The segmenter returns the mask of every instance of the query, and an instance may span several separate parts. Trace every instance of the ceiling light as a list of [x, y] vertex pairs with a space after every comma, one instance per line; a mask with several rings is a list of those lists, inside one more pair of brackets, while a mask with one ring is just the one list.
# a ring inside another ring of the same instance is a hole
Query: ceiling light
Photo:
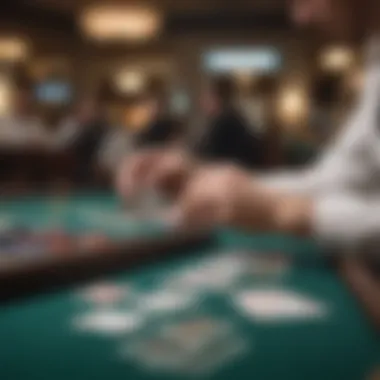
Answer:
[[12, 94], [12, 87], [10, 79], [6, 76], [2, 75], [0, 75], [0, 115], [3, 116], [9, 114], [10, 110], [11, 110]]
[[162, 18], [160, 14], [152, 8], [136, 5], [132, 6], [122, 5], [98, 5], [86, 9], [81, 13], [80, 22], [83, 30], [87, 36], [95, 40], [102, 41], [143, 41], [155, 37], [161, 29], [162, 23]]
[[331, 47], [323, 52], [320, 58], [321, 66], [325, 71], [334, 72], [340, 72], [345, 70], [349, 68], [353, 63], [355, 58], [352, 50], [348, 48], [344, 47]]
[[22, 61], [26, 59], [28, 54], [28, 47], [26, 43], [22, 39], [15, 37], [0, 37], [0, 61], [12, 63]]
[[285, 88], [281, 91], [279, 99], [278, 109], [280, 117], [283, 123], [287, 125], [296, 125], [302, 122], [305, 118], [307, 114], [308, 110], [308, 98], [305, 92], [302, 88], [296, 87], [288, 87], [290, 88]]
[[145, 87], [146, 83], [146, 79], [143, 73], [139, 72], [124, 70], [117, 74], [114, 80], [115, 84], [119, 91], [125, 94], [136, 94], [142, 92]]

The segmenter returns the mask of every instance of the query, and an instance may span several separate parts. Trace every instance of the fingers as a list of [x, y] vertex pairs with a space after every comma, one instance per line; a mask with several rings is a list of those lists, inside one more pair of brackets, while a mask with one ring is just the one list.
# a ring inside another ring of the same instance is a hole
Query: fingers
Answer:
[[142, 186], [146, 183], [149, 176], [150, 171], [154, 170], [154, 166], [160, 154], [156, 151], [145, 151], [134, 156], [126, 158], [117, 174], [116, 185], [117, 190], [122, 197], [130, 197], [137, 193]]
[[178, 205], [177, 218], [182, 225], [193, 227], [209, 227], [227, 222], [230, 216], [231, 209], [226, 187], [219, 181], [218, 171], [215, 171], [212, 175], [210, 171], [204, 171], [198, 173], [187, 186], [179, 201]]
[[122, 168], [118, 178], [118, 188], [121, 195], [125, 198], [136, 194], [145, 187], [150, 187], [167, 194], [176, 196], [176, 207], [168, 218], [171, 224], [181, 225], [189, 227], [210, 227], [216, 225], [230, 225], [237, 217], [239, 209], [244, 216], [249, 203], [252, 201], [246, 197], [249, 202], [239, 201], [246, 192], [250, 191], [251, 183], [246, 173], [229, 166], [208, 166], [200, 169], [193, 165], [189, 158], [178, 151], [150, 151], [136, 156], [128, 160]]
[[162, 191], [171, 196], [177, 196], [184, 186], [190, 175], [190, 166], [189, 158], [179, 152], [175, 152], [172, 154], [163, 156], [160, 161], [153, 171], [151, 171], [148, 181], [150, 186]]
[[196, 227], [229, 226], [236, 225], [242, 223], [247, 223], [256, 224], [256, 219], [260, 222], [263, 216], [261, 209], [265, 209], [265, 205], [261, 205], [261, 199], [255, 196], [250, 175], [232, 166], [209, 166], [192, 173], [191, 177], [181, 195], [178, 202], [180, 220], [183, 225]]
[[116, 184], [119, 193], [124, 197], [130, 197], [145, 188], [153, 188], [158, 191], [170, 195], [177, 195], [182, 188], [184, 183], [188, 178], [191, 165], [189, 157], [180, 151], [168, 150], [156, 150], [152, 151], [147, 151], [126, 159], [125, 163], [122, 166], [117, 177]]

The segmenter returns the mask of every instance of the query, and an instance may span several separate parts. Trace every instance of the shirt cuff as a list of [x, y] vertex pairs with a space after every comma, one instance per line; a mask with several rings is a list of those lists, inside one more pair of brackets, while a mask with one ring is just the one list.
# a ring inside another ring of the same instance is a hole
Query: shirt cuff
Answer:
[[258, 178], [261, 183], [265, 186], [271, 189], [277, 190], [285, 193], [305, 195], [307, 194], [311, 194], [314, 187], [313, 181], [307, 173], [302, 172], [297, 173], [280, 173], [276, 174], [259, 176], [254, 179]]
[[317, 199], [314, 204], [314, 210], [312, 218], [312, 232], [317, 241], [335, 248], [354, 248], [361, 240], [365, 238], [366, 227], [365, 216], [368, 207], [365, 203], [354, 201], [349, 196], [348, 198], [338, 196], [326, 198]]

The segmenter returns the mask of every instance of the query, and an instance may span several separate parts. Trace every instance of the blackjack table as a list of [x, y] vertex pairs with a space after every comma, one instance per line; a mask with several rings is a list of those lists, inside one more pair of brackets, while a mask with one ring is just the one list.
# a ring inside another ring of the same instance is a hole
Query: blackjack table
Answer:
[[239, 379], [348, 380], [375, 379], [380, 357], [380, 339], [368, 300], [363, 300], [360, 290], [365, 280], [355, 278], [355, 268], [346, 271], [334, 258], [311, 240], [272, 234], [255, 234], [223, 228], [189, 233], [162, 222], [159, 217], [138, 217], [124, 206], [112, 192], [88, 192], [66, 194], [31, 194], [8, 197], [0, 202], [0, 378], [6, 380], [95, 380], [106, 379], [153, 380], [195, 378], [229, 380], [233, 378]]

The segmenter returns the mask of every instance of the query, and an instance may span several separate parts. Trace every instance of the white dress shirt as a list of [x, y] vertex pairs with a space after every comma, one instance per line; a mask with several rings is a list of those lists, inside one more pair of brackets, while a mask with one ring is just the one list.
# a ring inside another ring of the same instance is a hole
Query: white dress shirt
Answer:
[[61, 122], [58, 126], [56, 131], [54, 135], [54, 144], [57, 148], [64, 149], [70, 146], [75, 140], [81, 130], [81, 126], [79, 122], [72, 117], [68, 117]]
[[294, 194], [310, 196], [314, 201], [314, 213], [312, 223], [314, 237], [321, 242], [334, 247], [355, 249], [380, 244], [380, 53], [380, 41], [371, 44], [364, 89], [360, 100], [347, 125], [332, 143], [319, 161], [312, 167], [302, 172], [296, 172], [280, 173], [263, 177], [264, 182], [270, 187]]
[[120, 165], [120, 162], [134, 151], [132, 136], [122, 128], [112, 128], [105, 138], [99, 150], [98, 155], [98, 162], [101, 167], [109, 172], [114, 173]]

